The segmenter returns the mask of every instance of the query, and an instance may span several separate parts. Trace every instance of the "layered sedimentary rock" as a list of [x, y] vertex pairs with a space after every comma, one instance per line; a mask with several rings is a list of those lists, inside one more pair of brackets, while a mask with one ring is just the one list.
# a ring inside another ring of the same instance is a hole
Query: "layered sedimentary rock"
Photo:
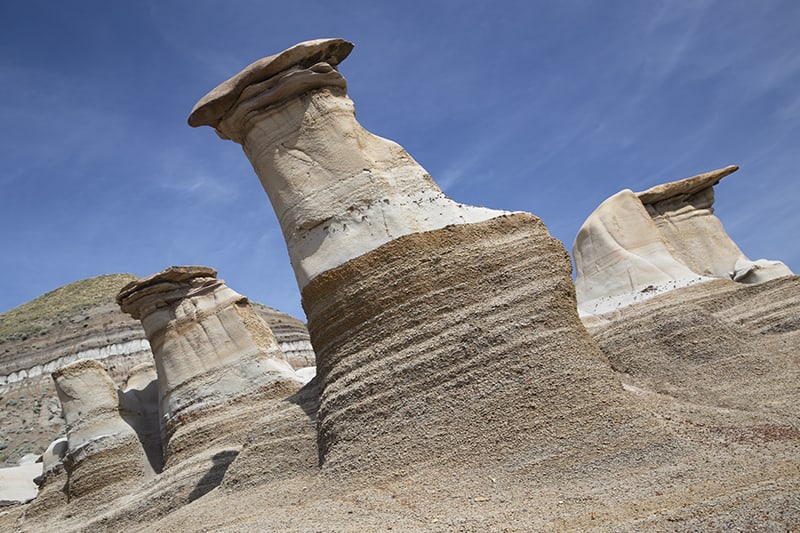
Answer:
[[778, 416], [797, 424], [797, 398], [800, 393], [800, 358], [797, 348], [800, 343], [800, 277], [785, 276], [758, 284], [742, 284], [729, 279], [719, 279], [674, 290], [603, 315], [583, 317], [587, 327], [615, 369], [632, 385], [645, 390], [652, 390], [694, 404]]
[[498, 216], [503, 212], [458, 204], [446, 197], [426, 172], [400, 145], [366, 132], [355, 119], [353, 102], [346, 96], [346, 82], [335, 68], [351, 51], [353, 45], [340, 39], [326, 39], [302, 43], [275, 55], [257, 61], [213, 90], [196, 104], [189, 119], [191, 126], [212, 125], [222, 138], [234, 140], [242, 145], [271, 201], [284, 235], [296, 277], [301, 288], [317, 275], [403, 235], [440, 228], [452, 224], [477, 222]]
[[235, 456], [266, 402], [279, 401], [300, 389], [302, 382], [288, 363], [269, 327], [252, 308], [246, 298], [226, 286], [213, 269], [205, 267], [172, 267], [159, 273], [124, 287], [117, 296], [121, 308], [142, 322], [152, 348], [158, 375], [158, 394], [162, 425], [166, 469], [185, 460], [209, 454], [227, 454], [219, 460], [222, 470]]
[[732, 279], [744, 283], [756, 283], [793, 273], [779, 261], [749, 260], [726, 233], [720, 221], [713, 213], [714, 187], [721, 179], [737, 170], [736, 165], [677, 181], [659, 185], [639, 193], [623, 190], [605, 201], [590, 215], [579, 230], [573, 248], [577, 274], [575, 283], [580, 311], [584, 313], [603, 313], [665, 291], [716, 278]]
[[[317, 381], [321, 391], [318, 418], [320, 457], [327, 472], [388, 469], [404, 465], [453, 460], [489, 462], [560, 449], [565, 438], [581, 436], [583, 443], [620, 438], [638, 423], [621, 402], [622, 389], [576, 316], [568, 255], [537, 217], [457, 204], [445, 196], [423, 168], [398, 145], [365, 131], [355, 119], [354, 108], [337, 67], [353, 46], [339, 39], [304, 42], [276, 55], [255, 62], [200, 100], [189, 118], [190, 125], [212, 125], [220, 136], [241, 143], [272, 203], [283, 231], [302, 296], [317, 357]], [[514, 426], [505, 422], [509, 410], [516, 412]]]
[[[141, 323], [120, 310], [115, 298], [122, 286], [139, 278], [130, 274], [113, 274], [78, 281], [57, 289], [18, 307], [0, 314], [0, 435], [0, 455], [7, 456], [6, 465], [13, 466], [25, 453], [41, 453], [53, 439], [64, 433], [59, 401], [50, 375], [55, 369], [85, 358], [101, 360], [112, 378], [120, 387], [134, 367], [153, 362], [153, 356]], [[302, 321], [267, 306], [253, 302], [253, 308], [272, 330], [280, 347], [293, 367], [313, 376], [315, 357], [307, 329]]]
[[68, 494], [70, 498], [79, 498], [100, 491], [103, 499], [110, 499], [147, 477], [152, 477], [160, 465], [152, 464], [135, 428], [142, 425], [140, 409], [135, 411], [120, 405], [120, 392], [100, 362], [84, 359], [58, 369], [53, 375], [66, 424], [68, 447], [64, 460], [68, 477]]
[[268, 324], [288, 362], [295, 370], [306, 369], [311, 372], [316, 363], [315, 355], [307, 328], [301, 320], [259, 303], [251, 302], [254, 309], [261, 318]]

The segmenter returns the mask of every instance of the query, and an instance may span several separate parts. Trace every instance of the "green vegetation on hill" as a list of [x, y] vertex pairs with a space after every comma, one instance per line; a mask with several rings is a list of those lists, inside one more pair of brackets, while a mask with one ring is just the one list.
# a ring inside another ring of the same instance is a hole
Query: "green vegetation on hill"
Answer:
[[79, 312], [97, 305], [114, 302], [117, 293], [124, 285], [139, 278], [131, 274], [111, 274], [78, 281], [56, 289], [4, 313], [0, 314], [0, 340], [33, 334], [50, 325], [55, 321], [73, 316]]

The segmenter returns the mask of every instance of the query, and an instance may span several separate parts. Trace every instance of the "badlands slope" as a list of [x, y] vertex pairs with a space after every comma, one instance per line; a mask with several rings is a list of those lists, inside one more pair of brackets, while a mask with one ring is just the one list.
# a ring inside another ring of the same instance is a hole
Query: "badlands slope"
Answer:
[[[131, 410], [116, 402], [104, 370], [93, 362], [76, 363], [57, 374], [69, 430], [69, 450], [35, 501], [0, 515], [0, 528], [15, 531], [491, 531], [794, 530], [800, 523], [800, 413], [798, 398], [800, 277], [785, 274], [751, 286], [699, 272], [708, 279], [602, 312], [594, 306], [580, 318], [577, 305], [584, 294], [604, 302], [616, 280], [597, 294], [591, 277], [603, 281], [603, 269], [579, 266], [588, 276], [575, 292], [568, 253], [536, 216], [461, 205], [446, 197], [421, 166], [400, 146], [361, 128], [337, 67], [353, 47], [339, 38], [304, 42], [251, 64], [198, 101], [188, 121], [242, 145], [279, 219], [301, 293], [316, 354], [317, 378], [303, 386], [245, 300], [201, 267], [172, 268], [126, 287], [117, 298], [124, 309], [142, 321], [155, 355], [164, 468], [141, 469], [147, 453], [122, 420]], [[685, 260], [686, 235], [716, 235], [708, 207], [713, 200], [706, 188], [688, 207], [677, 201], [683, 226], [678, 234], [658, 226], [672, 199], [625, 194], [636, 220], [652, 221], [645, 246], [659, 246], [660, 254], [640, 254], [642, 273], [650, 272], [649, 259], [662, 264]], [[632, 268], [623, 259], [640, 241], [634, 227], [631, 240], [611, 255], [615, 272]], [[599, 244], [620, 242], [604, 215], [596, 226]], [[603, 245], [582, 257], [608, 257]], [[624, 294], [648, 288], [634, 284], [622, 287]], [[686, 214], [703, 222], [697, 233]], [[90, 406], [82, 419], [77, 404]]]

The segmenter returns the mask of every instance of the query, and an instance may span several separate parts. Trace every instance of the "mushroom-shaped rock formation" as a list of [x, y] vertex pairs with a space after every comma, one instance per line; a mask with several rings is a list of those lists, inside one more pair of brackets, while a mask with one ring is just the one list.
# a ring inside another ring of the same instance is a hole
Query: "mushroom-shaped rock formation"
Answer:
[[95, 360], [83, 359], [65, 366], [55, 371], [53, 377], [66, 424], [68, 448], [64, 461], [68, 477], [68, 495], [70, 499], [87, 495], [107, 501], [124, 492], [154, 473], [154, 467], [150, 463], [134, 426], [141, 424], [129, 415], [124, 416], [120, 404], [120, 392], [102, 364]]
[[564, 451], [564, 437], [577, 446], [590, 446], [600, 438], [622, 443], [627, 432], [639, 423], [634, 412], [623, 406], [622, 388], [578, 319], [568, 254], [535, 216], [457, 204], [448, 198], [401, 146], [367, 132], [355, 119], [354, 108], [337, 67], [353, 46], [337, 38], [302, 43], [251, 65], [197, 102], [188, 123], [213, 126], [221, 137], [241, 143], [271, 201], [282, 228], [302, 296], [317, 360], [317, 383], [319, 387], [318, 444], [324, 471], [330, 474], [396, 468], [428, 462], [489, 463], [532, 453], [544, 455]]
[[356, 120], [353, 102], [346, 96], [346, 83], [335, 67], [350, 53], [353, 45], [340, 39], [327, 39], [301, 43], [278, 54], [257, 61], [216, 88], [197, 103], [188, 121], [192, 126], [211, 125], [221, 137], [234, 140], [242, 145], [272, 203], [283, 232], [296, 277], [301, 288], [318, 275], [404, 235], [442, 228], [448, 225], [476, 222], [500, 216], [503, 212], [458, 204], [446, 197], [422, 167], [400, 145], [367, 132]]
[[728, 235], [713, 210], [714, 186], [723, 178], [739, 169], [735, 165], [724, 168], [677, 181], [659, 185], [639, 193], [623, 190], [606, 200], [589, 216], [580, 229], [573, 246], [577, 275], [575, 280], [579, 309], [586, 314], [603, 313], [669, 290], [716, 278], [732, 279], [746, 283], [756, 283], [793, 273], [781, 262], [764, 260], [750, 261]]
[[213, 462], [221, 473], [236, 455], [255, 421], [261, 416], [265, 401], [274, 400], [280, 401], [299, 390], [303, 383], [288, 363], [269, 327], [255, 312], [246, 298], [226, 286], [223, 280], [217, 279], [215, 270], [207, 267], [172, 267], [149, 277], [129, 284], [119, 292], [118, 301], [123, 310], [141, 321], [153, 351], [158, 376], [159, 400], [165, 444], [165, 469], [188, 458], [200, 459], [210, 454], [218, 458]]

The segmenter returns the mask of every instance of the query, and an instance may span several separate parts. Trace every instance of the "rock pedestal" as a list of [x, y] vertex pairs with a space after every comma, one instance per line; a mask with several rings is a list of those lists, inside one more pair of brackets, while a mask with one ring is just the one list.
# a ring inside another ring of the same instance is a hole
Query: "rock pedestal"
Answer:
[[286, 360], [268, 326], [254, 311], [245, 297], [232, 290], [216, 277], [216, 271], [206, 267], [172, 267], [159, 273], [124, 287], [117, 298], [121, 308], [142, 322], [153, 352], [158, 374], [159, 401], [165, 445], [165, 469], [197, 454], [224, 453], [229, 462], [260, 413], [260, 403], [266, 400], [285, 398], [298, 390], [302, 383]]
[[745, 283], [757, 283], [792, 274], [784, 263], [762, 259], [753, 261], [746, 257], [725, 231], [720, 220], [713, 214], [714, 186], [726, 176], [739, 169], [735, 165], [684, 179], [656, 186], [639, 193], [623, 190], [605, 201], [589, 216], [580, 229], [573, 246], [577, 273], [575, 281], [579, 306], [584, 314], [597, 314], [611, 311], [662, 292], [717, 278], [731, 279]]
[[53, 375], [67, 430], [68, 449], [64, 458], [68, 479], [68, 494], [70, 499], [92, 494], [106, 501], [120, 494], [154, 473], [154, 467], [147, 456], [134, 426], [142, 424], [135, 414], [125, 412], [120, 406], [120, 392], [101, 363], [86, 358], [54, 371]]
[[215, 89], [197, 103], [189, 119], [191, 126], [212, 125], [221, 137], [234, 140], [242, 145], [271, 201], [284, 235], [296, 277], [301, 288], [317, 275], [403, 235], [496, 217], [504, 212], [459, 204], [446, 197], [424, 169], [400, 145], [367, 132], [356, 120], [353, 102], [347, 97], [345, 80], [335, 68], [352, 50], [352, 44], [340, 39], [326, 39], [302, 43], [273, 56], [257, 61]]
[[615, 441], [636, 425], [631, 412], [622, 407], [621, 388], [577, 317], [568, 255], [537, 217], [457, 204], [445, 196], [423, 168], [397, 144], [369, 133], [359, 125], [337, 66], [353, 46], [339, 39], [304, 42], [276, 55], [257, 61], [212, 91], [196, 105], [189, 120], [191, 126], [211, 125], [221, 137], [241, 143], [272, 203], [283, 231], [301, 293], [317, 358], [317, 379], [320, 390], [318, 418], [320, 457], [327, 472], [386, 471], [427, 462], [494, 462], [563, 450], [567, 441], [586, 446], [601, 437]]

